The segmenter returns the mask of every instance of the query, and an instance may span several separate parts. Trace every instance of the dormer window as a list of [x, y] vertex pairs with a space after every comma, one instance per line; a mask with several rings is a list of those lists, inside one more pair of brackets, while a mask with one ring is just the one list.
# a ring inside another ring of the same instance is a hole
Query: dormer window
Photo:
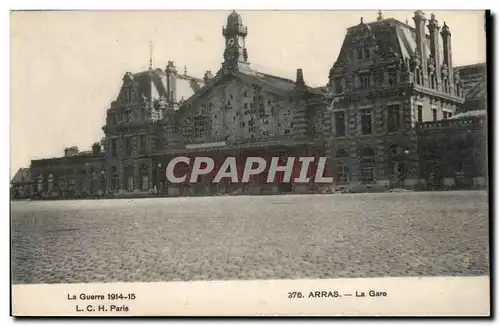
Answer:
[[356, 59], [358, 60], [362, 60], [363, 58], [363, 48], [357, 48], [356, 51]]
[[343, 92], [342, 78], [337, 77], [336, 79], [335, 77], [334, 83], [335, 89], [335, 93], [339, 94]]
[[359, 78], [360, 80], [360, 88], [363, 89], [368, 89], [370, 86], [370, 75], [368, 74], [360, 74]]

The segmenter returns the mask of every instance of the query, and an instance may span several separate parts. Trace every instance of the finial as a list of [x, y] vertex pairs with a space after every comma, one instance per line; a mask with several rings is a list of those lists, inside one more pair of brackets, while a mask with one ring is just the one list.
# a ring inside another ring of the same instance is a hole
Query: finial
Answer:
[[360, 20], [360, 24], [363, 24], [363, 17], [361, 17]]
[[379, 21], [383, 20], [383, 17], [381, 9], [380, 11], [379, 9], [378, 14], [377, 20]]
[[185, 66], [184, 69], [184, 75], [187, 75], [187, 66]]
[[150, 43], [150, 47], [149, 51], [150, 49], [149, 53], [150, 51], [149, 67], [150, 71], [152, 68], [153, 63], [152, 54], [152, 41], [148, 42]]
[[408, 25], [408, 19], [405, 20], [406, 25]]

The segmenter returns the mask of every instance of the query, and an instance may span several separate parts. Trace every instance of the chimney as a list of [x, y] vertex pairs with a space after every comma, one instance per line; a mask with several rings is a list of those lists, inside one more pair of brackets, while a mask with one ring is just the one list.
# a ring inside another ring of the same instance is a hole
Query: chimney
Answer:
[[435, 74], [437, 87], [439, 90], [441, 83], [441, 61], [439, 49], [439, 36], [438, 36], [440, 28], [434, 14], [431, 14], [431, 18], [428, 25], [429, 32], [430, 38], [430, 48], [431, 54], [434, 59], [435, 65]]
[[450, 88], [454, 89], [455, 88], [454, 79], [454, 72], [452, 64], [452, 59], [451, 38], [451, 34], [449, 28], [444, 21], [443, 28], [442, 27], [441, 32], [443, 43], [443, 57], [444, 55], [443, 62], [447, 65], [448, 71], [448, 77]]
[[297, 68], [296, 79], [296, 83], [295, 81], [296, 87], [301, 86], [305, 86], [305, 84], [303, 76], [303, 70], [299, 68], [298, 70]]
[[176, 98], [176, 88], [177, 74], [177, 70], [173, 61], [168, 61], [168, 63], [165, 70], [166, 76], [166, 84], [165, 86], [167, 94], [165, 96], [167, 100], [168, 103], [171, 104], [176, 103], [177, 99]]
[[64, 149], [65, 155], [65, 157], [68, 157], [75, 156], [79, 151], [77, 146], [72, 146]]
[[424, 79], [425, 81], [427, 78], [427, 61], [428, 55], [426, 49], [425, 42], [426, 44], [425, 24], [426, 20], [425, 15], [422, 11], [418, 10], [414, 12], [413, 19], [415, 23], [416, 37], [416, 47], [417, 47], [416, 51], [419, 53], [421, 60]]
[[205, 84], [207, 84], [212, 78], [213, 80], [213, 76], [210, 70], [209, 70], [205, 72], [204, 77], [203, 79]]

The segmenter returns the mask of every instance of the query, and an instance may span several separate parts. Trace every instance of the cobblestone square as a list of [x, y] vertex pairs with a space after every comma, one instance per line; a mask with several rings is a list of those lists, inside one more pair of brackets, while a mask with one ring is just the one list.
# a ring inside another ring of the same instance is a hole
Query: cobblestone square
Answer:
[[63, 201], [17, 201], [11, 203], [12, 281], [17, 284], [34, 283], [134, 282], [248, 279], [281, 279], [400, 276], [489, 275], [488, 243], [489, 229], [487, 191], [465, 191], [461, 192], [423, 192], [364, 194], [217, 197]]

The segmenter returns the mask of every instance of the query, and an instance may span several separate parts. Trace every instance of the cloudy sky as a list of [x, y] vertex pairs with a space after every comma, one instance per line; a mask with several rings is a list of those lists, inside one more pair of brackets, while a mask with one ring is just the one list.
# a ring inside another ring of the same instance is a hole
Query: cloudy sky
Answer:
[[[188, 74], [202, 77], [205, 70], [217, 71], [220, 66], [224, 45], [222, 28], [230, 11], [165, 11], [77, 12], [51, 11], [45, 12], [14, 12], [11, 17], [11, 177], [19, 167], [28, 167], [31, 159], [62, 156], [64, 147], [75, 145], [84, 151], [104, 136], [101, 128], [105, 121], [106, 110], [118, 92], [123, 74], [128, 71], [135, 72], [147, 69], [149, 62], [149, 42], [153, 41], [154, 67], [163, 69], [169, 60], [174, 61], [181, 71], [187, 66]], [[325, 85], [330, 68], [336, 59], [348, 27], [358, 24], [362, 16], [365, 22], [376, 21], [377, 11], [239, 11], [248, 30], [247, 47], [251, 64], [256, 69], [294, 79], [296, 68], [303, 68], [305, 81], [312, 86]], [[444, 20], [451, 29], [454, 66], [485, 62], [484, 14], [479, 11], [433, 11], [441, 26]], [[391, 17], [413, 25], [412, 11], [383, 11], [384, 18]]]

